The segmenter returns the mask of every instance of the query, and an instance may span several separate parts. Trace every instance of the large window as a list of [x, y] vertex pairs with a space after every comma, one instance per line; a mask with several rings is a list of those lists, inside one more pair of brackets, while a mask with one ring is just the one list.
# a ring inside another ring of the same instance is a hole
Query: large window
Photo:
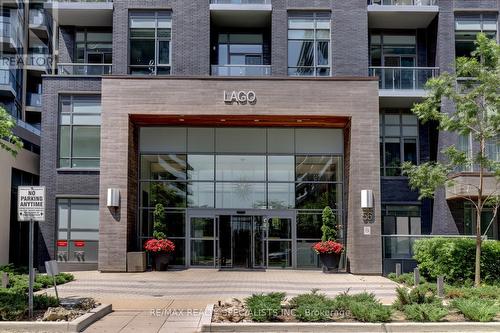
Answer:
[[158, 11], [156, 12], [134, 12], [130, 13], [129, 21], [130, 33], [130, 74], [166, 75], [171, 73], [171, 38], [172, 24], [171, 13], [167, 11]]
[[[191, 221], [190, 239], [186, 239], [185, 220], [186, 209], [293, 209], [297, 211], [297, 231], [298, 267], [314, 267], [318, 266], [317, 257], [310, 246], [321, 237], [321, 210], [328, 205], [334, 209], [341, 225], [343, 218], [343, 154], [344, 138], [342, 129], [295, 128], [214, 128], [148, 127], [140, 129], [140, 171], [139, 208], [141, 215], [140, 237], [141, 242], [152, 235], [154, 206], [162, 203], [169, 215], [164, 218], [169, 228], [167, 236], [184, 248], [190, 242], [192, 254], [190, 265], [212, 265], [214, 256], [213, 249], [214, 235], [212, 219], [194, 217]], [[275, 218], [272, 222], [269, 236], [270, 266], [291, 266], [291, 257], [282, 257], [282, 253], [289, 253], [292, 246], [292, 233], [293, 225], [290, 219]], [[184, 264], [183, 253], [176, 253], [178, 265]], [[338, 237], [343, 240], [344, 234], [342, 229]]]
[[398, 111], [385, 111], [380, 114], [380, 136], [381, 176], [401, 176], [401, 164], [404, 162], [410, 162], [414, 164], [418, 164], [418, 119], [415, 115]]
[[59, 168], [98, 168], [100, 163], [100, 136], [101, 114], [101, 103], [100, 96], [74, 95], [69, 96], [60, 96], [59, 146]]
[[99, 199], [57, 199], [57, 213], [58, 231], [56, 244], [57, 250], [57, 259], [60, 261], [97, 262], [98, 250], [99, 222]]
[[329, 76], [331, 73], [331, 52], [330, 41], [331, 37], [330, 30], [331, 24], [330, 13], [298, 13], [296, 14], [290, 14], [288, 20], [288, 75], [295, 76]]
[[467, 56], [467, 57], [471, 56], [471, 52], [475, 50], [474, 42], [476, 38], [477, 33], [483, 32], [492, 39], [497, 39], [497, 14], [493, 13], [472, 13], [470, 14], [461, 14], [456, 16], [455, 21], [455, 45], [456, 57]]
[[76, 32], [76, 62], [79, 63], [102, 64], [112, 64], [112, 32], [110, 31], [93, 30], [87, 29], [81, 29]]
[[263, 34], [232, 34], [220, 33], [218, 40], [219, 44], [218, 53], [218, 65], [263, 65]]

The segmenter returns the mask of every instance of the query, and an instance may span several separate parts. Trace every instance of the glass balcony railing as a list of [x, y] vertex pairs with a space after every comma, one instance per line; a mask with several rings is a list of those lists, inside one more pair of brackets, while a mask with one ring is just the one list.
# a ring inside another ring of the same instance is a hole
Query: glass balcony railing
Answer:
[[27, 105], [33, 107], [41, 107], [42, 105], [42, 94], [38, 93], [36, 93], [28, 92], [26, 98], [27, 96]]
[[368, 4], [371, 5], [394, 6], [437, 6], [438, 4], [438, 0], [368, 0]]
[[15, 73], [13, 70], [9, 69], [0, 69], [0, 85], [4, 85], [9, 86], [14, 90], [12, 91], [16, 91], [16, 78]]
[[47, 25], [47, 21], [45, 13], [42, 9], [30, 9], [29, 14], [29, 23], [30, 25], [39, 26], [45, 26]]
[[75, 63], [59, 63], [58, 66], [58, 75], [65, 75], [88, 76], [95, 76], [108, 75], [112, 73], [112, 64], [97, 64]]
[[11, 27], [10, 22], [2, 21], [4, 22], [0, 22], [0, 29], [1, 29], [0, 33], [0, 37], [9, 38], [11, 37]]
[[271, 66], [265, 65], [212, 65], [212, 75], [215, 76], [271, 76]]
[[374, 66], [369, 68], [369, 76], [379, 77], [379, 89], [384, 90], [423, 90], [426, 82], [431, 78], [436, 77], [439, 73], [439, 68], [435, 67], [378, 67]]
[[210, 4], [234, 4], [238, 5], [251, 4], [271, 4], [271, 0], [210, 0]]

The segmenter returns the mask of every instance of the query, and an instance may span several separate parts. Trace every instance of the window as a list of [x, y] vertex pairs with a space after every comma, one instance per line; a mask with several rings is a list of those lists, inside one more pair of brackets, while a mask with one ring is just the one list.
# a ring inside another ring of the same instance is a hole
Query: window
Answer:
[[[76, 63], [97, 64], [112, 64], [112, 32], [110, 31], [93, 30], [87, 29], [81, 29], [76, 32]], [[95, 74], [98, 75], [103, 74], [103, 69], [98, 66], [89, 66], [89, 71], [96, 71]]]
[[386, 111], [381, 113], [380, 118], [380, 144], [381, 176], [401, 176], [401, 166], [402, 162], [411, 162], [414, 164], [419, 164], [418, 153], [418, 118], [412, 114], [395, 111]]
[[477, 14], [461, 14], [456, 16], [455, 21], [455, 47], [456, 57], [467, 56], [467, 57], [471, 56], [471, 52], [475, 50], [474, 42], [476, 38], [477, 33], [484, 32], [489, 37], [493, 39], [497, 39], [497, 14], [490, 14], [481, 13]]
[[290, 14], [288, 21], [288, 75], [293, 76], [330, 76], [331, 72], [331, 55], [330, 38], [331, 40], [330, 28], [331, 24], [330, 13], [302, 13], [300, 14]]
[[370, 62], [371, 66], [405, 67], [411, 67], [416, 66], [416, 38], [415, 34], [409, 35], [391, 34], [376, 32], [372, 32], [370, 36]]
[[[468, 159], [473, 159], [475, 154], [479, 152], [478, 144], [473, 151], [474, 144], [473, 143], [472, 133], [467, 135], [460, 135], [458, 138], [458, 150], [465, 152]], [[486, 141], [485, 146], [485, 156], [490, 160], [494, 162], [500, 162], [500, 136], [498, 136]], [[471, 163], [457, 169], [458, 172], [471, 172], [479, 170], [479, 164], [472, 165]]]
[[57, 257], [59, 261], [97, 262], [98, 250], [99, 224], [99, 199], [57, 199], [57, 211], [58, 233], [56, 244], [57, 250]]
[[382, 205], [383, 225], [383, 235], [421, 235], [421, 219], [420, 206], [412, 205], [405, 206], [399, 205]]
[[129, 18], [130, 36], [130, 74], [136, 74], [163, 75], [167, 75], [171, 73], [171, 36], [172, 24], [171, 13], [166, 11], [160, 11], [156, 12], [135, 12], [131, 13]]
[[263, 65], [263, 38], [262, 34], [219, 34], [218, 65]]
[[100, 161], [100, 135], [101, 113], [101, 102], [99, 96], [61, 96], [60, 101], [59, 142], [59, 168], [98, 168]]

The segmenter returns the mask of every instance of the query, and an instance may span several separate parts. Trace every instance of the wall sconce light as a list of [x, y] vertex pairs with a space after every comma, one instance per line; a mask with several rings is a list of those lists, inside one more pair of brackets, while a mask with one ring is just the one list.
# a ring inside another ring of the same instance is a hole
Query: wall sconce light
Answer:
[[108, 188], [107, 195], [107, 207], [109, 208], [113, 208], [118, 209], [120, 206], [120, 193], [119, 189], [115, 188]]
[[[371, 190], [362, 190], [361, 193], [361, 201], [362, 219], [365, 224], [369, 224], [374, 223], [374, 202], [373, 191]], [[366, 231], [365, 234], [367, 234]]]
[[367, 209], [374, 208], [373, 191], [371, 190], [362, 190], [361, 193], [361, 208], [363, 209]]

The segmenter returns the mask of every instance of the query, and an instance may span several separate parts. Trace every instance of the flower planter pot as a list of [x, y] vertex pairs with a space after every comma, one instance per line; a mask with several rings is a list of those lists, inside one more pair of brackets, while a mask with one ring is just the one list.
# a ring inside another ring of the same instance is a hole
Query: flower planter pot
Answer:
[[319, 254], [319, 257], [321, 262], [323, 266], [323, 272], [326, 273], [338, 272], [339, 262], [340, 262], [341, 254], [336, 254], [334, 253], [328, 254], [324, 253], [326, 254]]
[[153, 270], [158, 271], [165, 271], [168, 269], [168, 265], [170, 261], [171, 257], [171, 253], [160, 252], [153, 255]]

